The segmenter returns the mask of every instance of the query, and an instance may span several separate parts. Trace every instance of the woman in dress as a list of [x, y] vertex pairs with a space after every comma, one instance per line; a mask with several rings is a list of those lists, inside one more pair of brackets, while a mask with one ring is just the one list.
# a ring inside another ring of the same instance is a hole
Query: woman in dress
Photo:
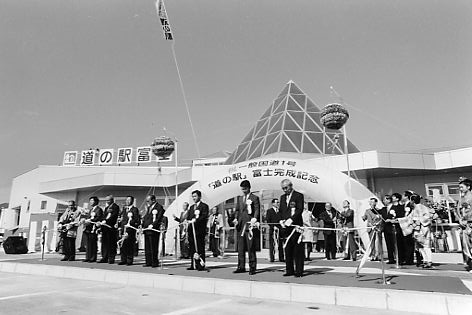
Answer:
[[458, 217], [462, 232], [461, 238], [463, 254], [464, 263], [468, 266], [470, 272], [472, 272], [472, 190], [472, 180], [468, 179], [461, 179], [459, 185], [460, 194], [460, 198], [456, 215]]
[[408, 215], [411, 220], [412, 225], [413, 229], [413, 237], [415, 241], [415, 245], [421, 254], [423, 258], [423, 268], [432, 268], [431, 234], [431, 227], [433, 220], [437, 219], [437, 214], [431, 209], [420, 203], [421, 197], [415, 194], [410, 197], [410, 203], [411, 211], [409, 215]]
[[303, 223], [303, 227], [307, 227], [303, 232], [303, 241], [306, 245], [305, 244], [306, 252], [305, 261], [311, 261], [310, 255], [313, 249], [312, 245], [314, 241], [314, 230], [312, 229], [313, 225], [314, 218], [312, 212], [308, 210], [308, 206], [306, 202], [305, 201], [304, 209], [302, 213]]

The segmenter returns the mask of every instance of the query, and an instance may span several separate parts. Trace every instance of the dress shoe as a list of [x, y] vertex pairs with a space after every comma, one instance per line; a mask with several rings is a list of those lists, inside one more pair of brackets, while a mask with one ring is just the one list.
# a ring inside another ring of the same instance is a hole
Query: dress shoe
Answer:
[[295, 278], [300, 278], [304, 275], [298, 274], [297, 274], [296, 273]]
[[395, 264], [395, 261], [389, 261], [387, 262], [385, 263], [387, 264]]
[[285, 277], [294, 276], [294, 273], [286, 273], [282, 275]]
[[90, 260], [87, 259], [83, 260], [83, 262], [90, 262], [88, 261]]
[[144, 264], [143, 267], [150, 267], [151, 265]]
[[133, 263], [126, 263], [127, 266], [129, 266], [133, 265]]
[[103, 259], [102, 259], [97, 262], [99, 263], [107, 263], [107, 260]]
[[187, 270], [194, 270], [196, 269], [192, 267], [188, 267]]
[[108, 261], [108, 264], [114, 264], [115, 263], [114, 259], [113, 261]]
[[254, 270], [250, 270], [249, 273], [249, 275], [255, 275], [256, 273], [256, 271]]
[[69, 258], [68, 261], [75, 261], [75, 258]]
[[91, 263], [95, 263], [97, 261], [95, 260], [90, 260], [87, 262]]
[[245, 269], [235, 269], [237, 270], [233, 271], [234, 274], [243, 273], [247, 272], [246, 271]]
[[119, 262], [118, 265], [125, 265], [127, 263], [125, 262]]
[[281, 260], [279, 261], [281, 262], [285, 262], [285, 260], [283, 259]]
[[273, 263], [275, 261], [273, 260], [269, 260], [270, 263]]
[[65, 257], [60, 260], [62, 261], [67, 261], [70, 259], [66, 257]]

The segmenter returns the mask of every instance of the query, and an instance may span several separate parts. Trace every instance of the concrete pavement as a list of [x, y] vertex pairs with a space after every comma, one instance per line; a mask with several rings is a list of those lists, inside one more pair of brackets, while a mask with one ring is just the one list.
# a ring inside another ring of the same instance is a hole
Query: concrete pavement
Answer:
[[255, 299], [199, 293], [188, 294], [180, 291], [138, 287], [127, 285], [81, 280], [65, 279], [43, 276], [24, 275], [0, 272], [0, 281], [9, 285], [0, 286], [0, 313], [5, 314], [91, 314], [165, 314], [169, 315], [188, 314], [256, 314], [260, 315], [295, 314], [318, 314], [349, 315], [353, 314], [374, 315], [416, 314], [400, 311], [380, 310], [365, 308], [327, 305], [318, 303], [291, 303], [262, 299]]

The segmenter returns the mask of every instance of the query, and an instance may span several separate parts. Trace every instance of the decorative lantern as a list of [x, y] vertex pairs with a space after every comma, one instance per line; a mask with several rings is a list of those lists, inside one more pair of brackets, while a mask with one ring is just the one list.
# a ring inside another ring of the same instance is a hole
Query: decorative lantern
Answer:
[[174, 141], [170, 138], [166, 136], [161, 136], [156, 138], [155, 138], [151, 145], [152, 150], [153, 154], [157, 156], [158, 158], [163, 159], [167, 158], [173, 153], [175, 149], [175, 145]]
[[324, 107], [321, 112], [321, 116], [320, 121], [323, 126], [329, 129], [339, 130], [343, 127], [349, 118], [349, 113], [341, 104], [333, 103], [334, 104], [329, 104]]

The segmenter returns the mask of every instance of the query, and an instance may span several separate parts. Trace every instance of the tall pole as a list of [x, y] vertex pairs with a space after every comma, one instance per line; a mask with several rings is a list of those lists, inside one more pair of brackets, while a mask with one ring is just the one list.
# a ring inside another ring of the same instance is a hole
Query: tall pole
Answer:
[[347, 136], [346, 125], [343, 126], [344, 140], [344, 153], [346, 158], [347, 168], [347, 173], [349, 182], [348, 183], [348, 190], [350, 198], [351, 196], [351, 176], [349, 159], [348, 144]]
[[[174, 138], [175, 146], [175, 201], [174, 201], [176, 206], [177, 212], [178, 214], [178, 205], [177, 201], [178, 197], [178, 142], [176, 138]], [[177, 261], [180, 257], [180, 225], [179, 225], [176, 230], [176, 236], [175, 255]]]

